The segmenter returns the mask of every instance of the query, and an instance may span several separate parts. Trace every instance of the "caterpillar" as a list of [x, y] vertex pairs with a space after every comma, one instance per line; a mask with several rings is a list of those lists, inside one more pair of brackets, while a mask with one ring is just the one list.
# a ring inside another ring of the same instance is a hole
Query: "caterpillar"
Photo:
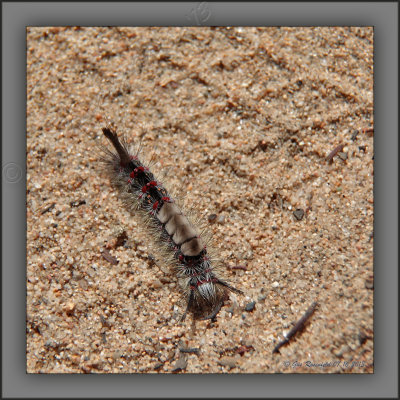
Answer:
[[204, 238], [199, 233], [195, 226], [183, 212], [165, 188], [145, 164], [138, 159], [138, 152], [134, 155], [129, 150], [125, 140], [119, 140], [116, 129], [109, 125], [102, 129], [103, 134], [111, 143], [115, 151], [105, 150], [106, 157], [103, 158], [113, 186], [119, 191], [122, 200], [128, 208], [138, 212], [144, 220], [144, 224], [155, 234], [157, 244], [168, 263], [173, 265], [177, 280], [186, 304], [186, 308], [181, 318], [183, 322], [188, 313], [192, 314], [193, 318], [202, 320], [215, 319], [221, 308], [229, 296], [229, 292], [244, 294], [241, 290], [235, 288], [220, 276], [220, 268], [214, 261], [207, 250]]

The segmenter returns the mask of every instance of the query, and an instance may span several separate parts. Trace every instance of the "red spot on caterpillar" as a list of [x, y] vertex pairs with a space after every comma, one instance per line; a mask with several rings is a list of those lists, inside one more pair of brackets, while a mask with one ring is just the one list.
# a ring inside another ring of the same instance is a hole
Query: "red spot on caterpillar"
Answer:
[[155, 181], [151, 181], [149, 182], [145, 185], [142, 188], [142, 192], [145, 193], [146, 193], [148, 189], [152, 187], [156, 187], [157, 186], [157, 182]]
[[138, 174], [143, 172], [148, 169], [142, 166], [141, 166], [136, 168], [130, 173], [130, 177], [133, 178], [135, 178]]
[[172, 201], [169, 197], [165, 196], [163, 198], [162, 196], [162, 201], [165, 202], [172, 202]]
[[152, 206], [153, 210], [156, 210], [158, 206], [159, 202], [157, 201], [153, 204], [153, 208]]
[[[202, 275], [202, 273], [200, 272], [198, 273], [192, 273], [191, 276], [194, 277]], [[211, 269], [207, 269], [203, 272], [206, 273], [210, 273], [211, 271]], [[211, 282], [209, 281], [202, 281], [205, 282]]]

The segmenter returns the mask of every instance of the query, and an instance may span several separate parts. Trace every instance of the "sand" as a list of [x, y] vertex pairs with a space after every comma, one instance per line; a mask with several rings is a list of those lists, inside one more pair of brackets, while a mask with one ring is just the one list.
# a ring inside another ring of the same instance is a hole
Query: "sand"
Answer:
[[[373, 28], [322, 28], [86, 28], [27, 28], [27, 373], [373, 373]], [[164, 171], [163, 184], [184, 200], [185, 209], [201, 217], [212, 237], [212, 243], [231, 283], [245, 292], [245, 296], [233, 295], [214, 321], [178, 322], [183, 311], [174, 273], [166, 267], [138, 217], [125, 209], [101, 168], [99, 144], [105, 144], [100, 129], [111, 120], [134, 146], [141, 142], [141, 158], [153, 160], [153, 170], [159, 175]], [[319, 303], [305, 327], [274, 355], [273, 350], [314, 301]]]

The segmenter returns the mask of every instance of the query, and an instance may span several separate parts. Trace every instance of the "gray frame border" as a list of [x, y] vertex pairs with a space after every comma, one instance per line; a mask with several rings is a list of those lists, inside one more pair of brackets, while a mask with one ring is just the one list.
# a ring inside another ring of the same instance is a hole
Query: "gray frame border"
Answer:
[[[287, 3], [252, 3], [248, 2], [228, 3], [201, 2], [173, 3], [79, 3], [22, 3], [3, 2], [2, 7], [2, 116], [2, 217], [2, 397], [122, 397], [314, 397], [398, 397], [398, 269], [398, 193], [398, 35], [398, 2]], [[25, 122], [22, 116], [26, 101], [25, 84], [26, 60], [25, 26], [57, 25], [123, 25], [134, 26], [205, 25], [292, 26], [335, 25], [374, 26], [375, 38], [375, 187], [374, 265], [375, 273], [375, 373], [371, 375], [148, 375], [26, 375], [25, 358], [25, 276], [26, 255], [20, 248], [25, 248], [26, 228], [26, 185]], [[205, 3], [210, 13], [196, 14], [196, 7]]]

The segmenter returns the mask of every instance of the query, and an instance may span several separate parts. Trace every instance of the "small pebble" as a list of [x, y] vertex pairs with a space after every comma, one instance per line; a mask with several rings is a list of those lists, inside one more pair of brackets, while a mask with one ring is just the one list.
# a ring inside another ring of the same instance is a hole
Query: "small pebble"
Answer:
[[72, 364], [78, 365], [80, 362], [80, 356], [76, 355], [72, 355], [70, 359], [71, 359]]
[[119, 262], [116, 258], [111, 255], [108, 251], [104, 249], [101, 253], [104, 259], [109, 262], [109, 263], [113, 265], [117, 265]]
[[218, 362], [219, 365], [225, 366], [231, 369], [236, 367], [236, 359], [232, 357], [224, 356], [226, 357], [222, 357]]
[[365, 282], [365, 287], [368, 289], [373, 289], [374, 287], [374, 283], [372, 279], [367, 279]]
[[224, 224], [225, 220], [225, 216], [221, 215], [220, 215], [217, 220], [217, 223], [220, 224]]
[[64, 311], [69, 315], [73, 313], [75, 309], [76, 305], [74, 303], [70, 302], [69, 303], [68, 302], [64, 308]]
[[52, 339], [48, 339], [45, 344], [44, 346], [47, 348], [56, 348], [58, 347], [58, 343], [54, 340]]
[[368, 337], [364, 332], [360, 332], [359, 335], [359, 337], [358, 337], [360, 345], [363, 345], [366, 341], [368, 338]]
[[333, 351], [333, 353], [335, 356], [340, 358], [341, 357], [346, 353], [348, 353], [352, 350], [350, 348], [347, 344], [343, 344], [340, 348]]
[[215, 214], [210, 214], [208, 217], [208, 222], [210, 222], [210, 223], [215, 221], [217, 217], [217, 215]]
[[172, 368], [172, 372], [178, 372], [182, 370], [186, 369], [187, 365], [187, 357], [185, 356], [181, 356], [175, 364], [173, 370]]
[[252, 312], [255, 308], [255, 306], [256, 302], [255, 301], [248, 303], [245, 307], [245, 311], [250, 312]]
[[293, 213], [293, 214], [298, 221], [299, 219], [299, 221], [303, 219], [304, 215], [304, 210], [302, 209], [296, 209]]
[[232, 306], [228, 308], [227, 307], [226, 312], [232, 314], [233, 316], [234, 312], [234, 307]]
[[164, 364], [162, 363], [158, 363], [154, 366], [154, 370], [158, 370], [163, 367]]
[[163, 286], [162, 282], [158, 279], [156, 277], [152, 283], [153, 288], [158, 289], [162, 287]]

